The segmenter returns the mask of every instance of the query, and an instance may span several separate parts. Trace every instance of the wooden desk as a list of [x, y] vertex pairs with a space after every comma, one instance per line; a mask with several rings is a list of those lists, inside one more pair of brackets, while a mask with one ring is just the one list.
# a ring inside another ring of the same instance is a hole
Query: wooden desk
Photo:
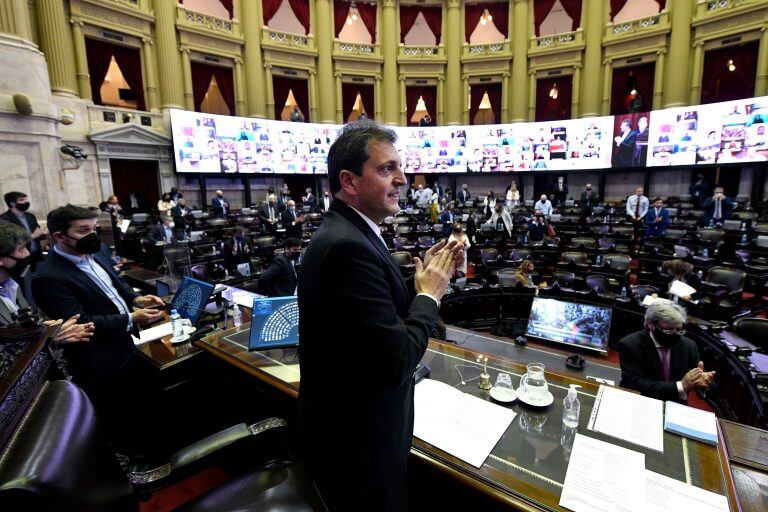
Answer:
[[[726, 487], [717, 448], [668, 433], [664, 433], [664, 450], [662, 454], [587, 430], [586, 425], [599, 386], [593, 383], [547, 371], [547, 377], [555, 404], [543, 409], [530, 408], [517, 402], [510, 406], [518, 415], [480, 469], [475, 468], [414, 437], [411, 452], [416, 458], [464, 483], [520, 510], [536, 510], [557, 511], [563, 510], [558, 504], [567, 468], [575, 432], [562, 426], [562, 405], [569, 383], [576, 382], [582, 386], [581, 398], [582, 412], [578, 432], [644, 453], [648, 469], [724, 495]], [[298, 397], [299, 381], [298, 350], [294, 348], [249, 352], [247, 348], [248, 328], [240, 328], [220, 332], [195, 342], [202, 349], [293, 397]], [[475, 361], [478, 353], [441, 342], [431, 341], [422, 361], [431, 367], [431, 378], [451, 384], [472, 395], [488, 400], [488, 394], [476, 387], [480, 369]], [[517, 388], [525, 366], [491, 355], [488, 366], [492, 382], [500, 371], [510, 373]]]

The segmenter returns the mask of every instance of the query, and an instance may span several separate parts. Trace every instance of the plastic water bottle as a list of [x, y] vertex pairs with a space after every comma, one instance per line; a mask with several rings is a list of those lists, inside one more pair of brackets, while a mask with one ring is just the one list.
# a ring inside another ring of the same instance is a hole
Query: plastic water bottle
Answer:
[[595, 266], [600, 266], [602, 262], [602, 258], [600, 254], [596, 255]]
[[563, 415], [562, 420], [564, 425], [571, 428], [579, 426], [580, 406], [580, 402], [578, 398], [576, 388], [582, 387], [575, 384], [571, 384], [566, 397], [563, 402]]
[[742, 220], [740, 230], [742, 231], [746, 231], [746, 222]]
[[747, 242], [747, 235], [745, 232], [743, 235], [742, 233], [741, 242], [742, 244], [746, 244]]
[[711, 219], [709, 221], [708, 227], [710, 228], [714, 227], [714, 221], [715, 220]]
[[622, 300], [626, 300], [627, 298], [627, 290], [626, 286], [624, 287], [622, 287], [621, 294], [621, 298]]
[[173, 339], [180, 339], [183, 335], [183, 328], [181, 316], [176, 309], [173, 309], [170, 314], [170, 318], [172, 329]]
[[233, 310], [232, 316], [233, 324], [236, 327], [240, 327], [242, 324], [242, 315], [239, 306], [235, 303]]
[[697, 273], [699, 280], [703, 280], [704, 274], [702, 270], [699, 270]]
[[707, 248], [705, 247], [702, 252], [703, 259], [704, 258], [708, 258], [709, 256], [709, 252]]

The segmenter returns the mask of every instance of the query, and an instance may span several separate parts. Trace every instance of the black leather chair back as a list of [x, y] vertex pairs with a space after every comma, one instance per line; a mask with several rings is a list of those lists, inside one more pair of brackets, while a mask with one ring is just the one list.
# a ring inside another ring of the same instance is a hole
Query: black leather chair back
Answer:
[[575, 280], [575, 274], [572, 272], [558, 270], [553, 272], [552, 277], [554, 282], [555, 282], [562, 288], [572, 288]]
[[397, 251], [392, 253], [392, 257], [396, 264], [400, 266], [404, 265], [408, 265], [412, 264], [412, 257], [410, 253], [406, 251]]
[[743, 291], [746, 278], [746, 274], [743, 270], [732, 268], [717, 266], [709, 269], [707, 276], [707, 281], [712, 283], [719, 284], [726, 286], [730, 292], [741, 292]]
[[642, 302], [646, 296], [654, 294], [659, 294], [659, 290], [655, 287], [650, 285], [636, 285], [632, 287], [632, 295], [634, 299], [638, 302]]
[[630, 256], [622, 254], [609, 254], [605, 256], [605, 257], [603, 262], [605, 266], [613, 270], [622, 272], [629, 271], [632, 261]]
[[596, 243], [594, 239], [590, 238], [573, 238], [571, 242], [570, 246], [575, 248], [596, 249]]
[[570, 263], [572, 262], [578, 264], [588, 264], [588, 259], [586, 254], [582, 252], [573, 252], [567, 251], [562, 253], [561, 258], [562, 263]]
[[512, 250], [511, 257], [513, 261], [517, 262], [521, 262], [525, 259], [532, 259], [532, 254], [531, 250], [523, 248], [516, 248]]
[[599, 275], [590, 275], [586, 277], [586, 283], [588, 288], [597, 292], [601, 294], [606, 293], [610, 293], [610, 288], [608, 280], [606, 277]]
[[488, 263], [492, 263], [497, 261], [499, 256], [497, 249], [493, 248], [485, 248], [481, 250], [481, 259], [484, 264]]
[[760, 318], [743, 318], [736, 321], [733, 326], [733, 331], [739, 336], [753, 344], [764, 349], [768, 348], [768, 319]]
[[498, 272], [498, 284], [502, 287], [512, 287], [520, 284], [516, 276], [516, 269], [503, 269]]
[[37, 401], [16, 433], [15, 438], [0, 458], [0, 511], [53, 510], [65, 512], [111, 511], [118, 512], [139, 510], [131, 484], [117, 462], [107, 439], [99, 427], [94, 408], [82, 390], [69, 381], [54, 381], [41, 391]]

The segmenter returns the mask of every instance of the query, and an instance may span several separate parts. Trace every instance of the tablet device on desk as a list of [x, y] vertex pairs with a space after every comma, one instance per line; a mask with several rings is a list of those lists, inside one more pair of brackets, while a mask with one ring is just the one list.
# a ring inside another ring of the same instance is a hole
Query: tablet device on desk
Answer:
[[176, 309], [182, 318], [186, 318], [190, 320], [192, 325], [196, 325], [214, 289], [214, 285], [209, 283], [185, 276], [172, 301], [172, 309]]
[[299, 344], [298, 328], [299, 314], [297, 299], [294, 295], [289, 297], [255, 298], [253, 304], [249, 342], [249, 350], [260, 350], [276, 348], [295, 347]]

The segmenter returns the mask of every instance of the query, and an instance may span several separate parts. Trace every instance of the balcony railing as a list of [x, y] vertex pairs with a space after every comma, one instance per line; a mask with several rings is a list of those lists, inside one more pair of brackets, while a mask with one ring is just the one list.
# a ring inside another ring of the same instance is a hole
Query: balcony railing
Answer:
[[725, 14], [730, 11], [743, 6], [755, 6], [759, 4], [759, 2], [750, 2], [746, 0], [699, 0], [696, 6], [695, 18], [698, 19], [706, 18], [712, 16], [717, 16]]
[[511, 56], [511, 43], [508, 39], [504, 41], [496, 43], [472, 44], [464, 44], [462, 48], [462, 58], [470, 58], [480, 56]]
[[264, 27], [262, 31], [262, 45], [282, 47], [287, 49], [292, 48], [313, 51], [315, 50], [315, 44], [313, 36], [279, 31]]
[[546, 36], [535, 37], [530, 40], [529, 51], [534, 53], [546, 51], [554, 48], [563, 49], [576, 48], [583, 43], [583, 33], [580, 29], [576, 31], [568, 32]]
[[627, 37], [631, 35], [655, 31], [659, 29], [667, 29], [670, 27], [669, 20], [669, 15], [666, 10], [658, 14], [634, 20], [613, 24], [606, 27], [604, 37], [606, 40]]
[[427, 60], [445, 60], [445, 53], [444, 46], [440, 45], [435, 46], [423, 45], [406, 45], [400, 44], [398, 51], [398, 58], [408, 60], [418, 60], [422, 59]]
[[370, 57], [381, 58], [380, 46], [376, 44], [357, 43], [334, 40], [333, 55], [339, 57], [348, 56], [357, 58], [358, 57]]
[[188, 27], [194, 29], [232, 37], [240, 37], [239, 27], [237, 22], [229, 19], [221, 18], [198, 12], [186, 9], [182, 5], [178, 5], [177, 18], [177, 25], [183, 27]]
[[121, 124], [136, 124], [152, 130], [161, 134], [165, 134], [166, 130], [164, 123], [164, 119], [162, 114], [117, 107], [98, 105], [89, 105], [88, 112], [90, 123], [94, 131], [111, 128]]

